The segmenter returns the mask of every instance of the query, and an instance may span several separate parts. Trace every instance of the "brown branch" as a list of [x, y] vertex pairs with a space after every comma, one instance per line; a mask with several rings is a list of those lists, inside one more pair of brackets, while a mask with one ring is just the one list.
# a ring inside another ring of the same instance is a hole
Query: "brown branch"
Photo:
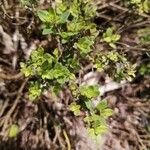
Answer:
[[0, 114], [0, 118], [2, 116], [4, 112], [8, 105], [9, 100], [7, 99], [6, 99], [1, 109]]
[[3, 126], [2, 133], [4, 133], [4, 132], [7, 127], [8, 122], [12, 114], [16, 108], [17, 104], [18, 104], [20, 99], [22, 95], [23, 90], [28, 80], [28, 78], [26, 78], [22, 84], [18, 91], [18, 94], [13, 104], [13, 105], [6, 115], [3, 119], [2, 122]]
[[147, 49], [139, 47], [134, 47], [130, 45], [120, 42], [116, 42], [116, 44], [126, 47], [128, 49], [135, 50], [136, 51], [140, 51], [149, 52], [150, 50], [150, 49]]
[[0, 72], [0, 79], [9, 80], [16, 80], [24, 76], [23, 75], [21, 72], [17, 74], [13, 75], [8, 75], [4, 73]]
[[0, 57], [0, 62], [4, 63], [10, 66], [11, 66], [11, 63], [4, 59]]

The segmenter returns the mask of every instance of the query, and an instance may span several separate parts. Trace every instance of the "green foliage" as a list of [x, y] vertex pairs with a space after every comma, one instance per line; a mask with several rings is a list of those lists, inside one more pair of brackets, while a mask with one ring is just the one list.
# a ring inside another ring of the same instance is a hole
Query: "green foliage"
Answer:
[[22, 5], [29, 6], [37, 4], [39, 0], [20, 0]]
[[16, 137], [19, 132], [19, 128], [16, 124], [12, 124], [9, 130], [8, 137], [12, 138], [15, 137]]
[[75, 82], [70, 82], [69, 85], [69, 89], [71, 90], [72, 94], [74, 97], [75, 98], [77, 98], [79, 93], [78, 86]]
[[103, 32], [103, 40], [108, 43], [109, 43], [109, 44], [112, 48], [116, 48], [115, 43], [116, 42], [120, 39], [121, 36], [118, 34], [114, 33], [114, 29], [112, 28], [108, 28], [104, 34]]
[[[69, 81], [69, 80], [73, 80], [75, 79], [75, 75], [69, 71], [67, 67], [62, 64], [63, 63], [58, 62], [57, 49], [54, 50], [54, 56], [53, 56], [48, 53], [44, 53], [44, 49], [42, 48], [38, 48], [37, 50], [32, 52], [31, 58], [28, 64], [21, 63], [21, 70], [25, 75], [26, 76], [36, 76], [37, 78], [39, 77], [42, 79], [41, 82], [34, 82], [30, 84], [29, 93], [29, 97], [32, 101], [33, 100], [39, 96], [40, 96], [42, 91], [47, 88], [47, 87], [50, 84], [57, 87], [62, 85]], [[43, 79], [43, 83], [42, 81]], [[44, 85], [45, 83], [45, 87]]]
[[148, 0], [129, 0], [129, 3], [137, 8], [137, 10], [141, 13], [149, 13], [150, 11], [150, 1]]
[[150, 74], [150, 63], [146, 64], [144, 66], [144, 64], [140, 67], [139, 71], [141, 75], [143, 75]]
[[107, 126], [106, 119], [110, 116], [112, 115], [112, 110], [107, 107], [107, 102], [104, 100], [100, 102], [96, 107], [93, 113], [92, 113], [88, 116], [84, 118], [84, 121], [88, 123], [88, 131], [92, 138], [96, 139], [97, 137], [98, 136], [106, 132], [108, 128]]
[[[93, 67], [97, 69], [100, 73], [102, 71], [106, 71], [106, 73], [107, 73], [113, 78], [119, 81], [123, 79], [124, 78], [125, 78], [130, 81], [135, 77], [135, 71], [136, 65], [132, 65], [127, 61], [126, 57], [122, 54], [120, 54], [116, 51], [111, 51], [109, 52], [97, 53], [94, 58], [90, 58], [93, 62], [94, 66]], [[115, 65], [112, 65], [113, 64]]]
[[[86, 106], [89, 110], [89, 112], [87, 116], [83, 118], [85, 119], [84, 120], [86, 124], [88, 131], [89, 135], [94, 139], [95, 139], [99, 136], [104, 133], [108, 130], [108, 125], [107, 127], [106, 119], [112, 115], [113, 113], [112, 109], [108, 108], [107, 103], [105, 100], [102, 101], [95, 107], [94, 108], [90, 99], [87, 100], [83, 102], [87, 103], [86, 104]], [[83, 109], [83, 107], [75, 102], [72, 102], [70, 106], [70, 110], [75, 114], [73, 115], [80, 116], [81, 112], [81, 109]]]
[[77, 104], [75, 102], [71, 103], [70, 108], [70, 109], [74, 114], [75, 116], [79, 116], [81, 114], [80, 111], [81, 106]]
[[[40, 84], [35, 82], [34, 84], [30, 84], [29, 95], [30, 99], [37, 98], [46, 88], [59, 89], [65, 84], [75, 79], [75, 73], [79, 71], [80, 67], [79, 60], [75, 58], [78, 50], [81, 57], [86, 55], [91, 52], [91, 48], [98, 33], [96, 29], [96, 25], [90, 21], [93, 16], [94, 12], [96, 12], [96, 8], [95, 8], [93, 3], [80, 0], [79, 2], [75, 0], [71, 2], [58, 0], [60, 1], [56, 1], [56, 8], [51, 7], [47, 10], [37, 10], [37, 14], [39, 18], [43, 24], [43, 35], [51, 34], [55, 37], [56, 36], [60, 38], [62, 46], [65, 44], [67, 49], [64, 51], [70, 51], [69, 53], [65, 53], [59, 52], [63, 50], [57, 49], [53, 50], [52, 54], [48, 53], [45, 53], [43, 48], [39, 48], [32, 52], [30, 59], [27, 63], [21, 63], [21, 70], [26, 76], [35, 76], [36, 78], [40, 78]], [[73, 46], [69, 46], [70, 42], [71, 42]], [[91, 8], [91, 12], [87, 11]]]
[[[96, 11], [96, 9], [92, 3], [81, 1], [83, 0], [79, 1], [73, 0], [72, 2], [64, 1], [65, 2], [60, 1], [56, 1], [56, 9], [50, 8], [48, 9], [50, 10], [39, 10], [37, 13], [37, 14], [44, 25], [43, 34], [48, 34], [59, 35], [63, 43], [69, 42], [72, 37], [74, 36], [82, 33], [83, 37], [86, 32], [91, 30], [92, 28], [91, 35], [92, 37], [96, 37], [98, 33], [94, 32], [93, 34], [94, 29], [96, 32], [96, 26], [95, 24], [90, 22], [91, 16], [92, 18]], [[90, 47], [93, 43], [94, 42], [93, 40], [95, 39], [92, 39], [92, 42], [90, 41], [91, 44], [86, 45], [91, 39], [91, 38], [87, 36], [80, 39], [79, 40], [75, 47], [80, 49], [81, 51], [81, 53], [86, 53], [90, 51]], [[89, 48], [86, 50], [84, 49]], [[86, 40], [85, 42], [83, 41]], [[90, 8], [90, 12], [89, 10]]]
[[[32, 77], [29, 88], [29, 99], [34, 102], [42, 93], [44, 91], [49, 89], [53, 94], [57, 95], [64, 87], [69, 89], [72, 93], [73, 97], [73, 101], [69, 107], [69, 109], [73, 112], [75, 116], [81, 116], [81, 111], [86, 112], [84, 119], [91, 135], [97, 136], [107, 130], [107, 127], [105, 119], [112, 114], [112, 110], [108, 108], [106, 102], [100, 102], [97, 106], [93, 106], [92, 100], [99, 96], [99, 89], [98, 85], [84, 85], [80, 84], [76, 78], [80, 73], [85, 66], [85, 64], [92, 64], [92, 68], [99, 72], [103, 71], [110, 75], [113, 79], [121, 80], [124, 78], [131, 80], [134, 76], [135, 70], [135, 66], [130, 64], [127, 60], [123, 54], [119, 54], [118, 52], [113, 50], [108, 52], [102, 52], [99, 50], [93, 50], [94, 44], [97, 37], [99, 33], [97, 30], [96, 24], [92, 22], [92, 18], [93, 18], [96, 12], [96, 8], [92, 0], [75, 0], [71, 1], [65, 0], [62, 3], [62, 0], [56, 0], [55, 8], [50, 7], [49, 9], [45, 10], [38, 10], [37, 14], [42, 24], [43, 35], [46, 37], [47, 35], [51, 35], [51, 39], [58, 42], [53, 49], [49, 49], [45, 51], [44, 49], [40, 47], [33, 51], [31, 55], [29, 60], [25, 63], [21, 63], [21, 72], [23, 72], [26, 77]], [[103, 35], [103, 41], [107, 42], [113, 49], [116, 48], [115, 43], [120, 39], [120, 35], [115, 33], [113, 28], [108, 28]]]
[[74, 48], [79, 49], [81, 54], [87, 54], [91, 51], [91, 47], [94, 43], [93, 38], [87, 36], [85, 37], [80, 38], [78, 42], [74, 44]]
[[33, 82], [30, 82], [29, 93], [29, 100], [33, 101], [41, 95], [42, 90], [41, 83], [37, 81]]
[[99, 92], [99, 86], [97, 85], [91, 85], [89, 86], [85, 85], [87, 86], [82, 86], [80, 87], [80, 91], [81, 95], [86, 97], [90, 99], [92, 98], [96, 98], [100, 93]]
[[137, 31], [140, 41], [140, 43], [143, 45], [149, 45], [150, 43], [150, 27], [144, 27], [146, 28], [139, 29], [138, 32]]

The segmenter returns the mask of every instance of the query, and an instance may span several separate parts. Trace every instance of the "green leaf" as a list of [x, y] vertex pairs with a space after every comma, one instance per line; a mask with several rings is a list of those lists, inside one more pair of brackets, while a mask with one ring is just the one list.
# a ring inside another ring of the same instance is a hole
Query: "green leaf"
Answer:
[[16, 124], [12, 124], [9, 130], [8, 138], [9, 137], [11, 138], [16, 137], [19, 132], [19, 128]]
[[113, 43], [109, 43], [109, 44], [112, 48], [116, 49], [116, 45]]
[[104, 41], [110, 43], [112, 40], [112, 38], [110, 37], [106, 37], [105, 36]]
[[97, 127], [93, 130], [95, 130], [95, 134], [98, 135], [106, 133], [106, 132], [108, 129], [106, 125], [101, 125]]
[[108, 53], [107, 58], [114, 62], [117, 62], [119, 58], [119, 54], [115, 51], [112, 51]]
[[65, 11], [65, 12], [61, 14], [60, 18], [60, 22], [63, 23], [67, 22], [68, 18], [70, 14], [70, 12], [69, 11]]
[[113, 42], [115, 42], [119, 40], [121, 36], [119, 34], [115, 34], [111, 36]]
[[29, 92], [29, 100], [32, 101], [36, 100], [36, 98], [40, 96], [42, 92], [42, 88], [39, 82], [37, 81], [33, 82], [30, 83]]
[[104, 34], [103, 32], [103, 40], [108, 43], [109, 43], [109, 44], [112, 48], [116, 48], [115, 44], [113, 44], [121, 38], [122, 37], [118, 34], [114, 34], [113, 32], [113, 28], [108, 28]]
[[74, 103], [71, 103], [70, 108], [71, 112], [72, 110], [75, 116], [79, 116], [80, 114], [80, 110], [81, 106], [76, 104], [76, 102], [72, 102]]
[[55, 0], [56, 4], [61, 4], [62, 2], [62, 0]]
[[80, 14], [79, 2], [78, 4], [78, 2], [74, 0], [72, 3], [72, 5], [70, 5], [70, 11], [71, 15], [75, 18], [78, 18]]
[[74, 36], [76, 33], [70, 32], [62, 32], [58, 34], [63, 38], [64, 41], [62, 42], [63, 44], [67, 42], [68, 41], [70, 37]]
[[45, 35], [54, 33], [53, 29], [51, 28], [46, 29], [48, 28], [46, 28], [44, 29], [43, 30], [42, 34]]
[[67, 30], [71, 32], [77, 32], [77, 33], [86, 27], [86, 25], [84, 21], [76, 22], [77, 21], [72, 21], [68, 23], [67, 24]]
[[24, 77], [32, 76], [34, 73], [32, 68], [30, 67], [32, 66], [28, 66], [24, 63], [20, 63], [21, 68], [21, 72], [26, 76]]
[[106, 31], [106, 36], [111, 37], [113, 33], [113, 29], [112, 28], [108, 28]]
[[92, 114], [92, 116], [88, 116], [84, 118], [84, 121], [87, 122], [95, 122], [100, 120], [100, 116], [96, 114]]
[[108, 106], [107, 107], [107, 102], [108, 101], [104, 100], [100, 102], [99, 103], [96, 107], [99, 111], [101, 111], [107, 108]]
[[94, 3], [87, 3], [83, 8], [84, 12], [87, 18], [88, 17], [94, 17], [96, 14], [96, 12], [97, 8], [95, 4], [94, 6]]
[[93, 39], [92, 38], [87, 36], [88, 37], [82, 37], [81, 40], [80, 38], [78, 42], [74, 44], [74, 48], [79, 49], [81, 54], [87, 54], [91, 51], [92, 51], [91, 47], [94, 43]]
[[143, 2], [143, 9], [146, 13], [150, 12], [150, 1], [146, 0]]
[[92, 128], [88, 128], [88, 133], [90, 137], [95, 139], [95, 130]]
[[58, 15], [59, 13], [59, 15], [66, 11], [67, 7], [68, 6], [64, 3], [61, 2], [63, 1], [56, 2], [55, 0], [56, 4], [56, 11]]
[[92, 102], [93, 101], [88, 100], [84, 100], [85, 106], [86, 104], [87, 110], [88, 108], [90, 112], [93, 113], [94, 113], [94, 108]]
[[69, 64], [70, 68], [74, 69], [74, 72], [79, 71], [80, 67], [80, 65], [78, 59], [74, 58], [69, 58], [71, 59], [68, 59], [67, 63]]
[[51, 18], [51, 16], [48, 11], [44, 10], [39, 10], [37, 13], [37, 14], [41, 21], [45, 22], [49, 22]]
[[58, 48], [55, 48], [53, 53], [57, 60], [58, 60], [59, 56], [59, 52]]
[[54, 19], [56, 19], [56, 15], [53, 9], [51, 7], [48, 11], [46, 10], [38, 10], [37, 13], [38, 16], [42, 22], [46, 22], [53, 23], [57, 20]]
[[56, 95], [54, 96], [58, 95], [62, 88], [60, 84], [54, 84], [56, 85], [52, 86], [51, 87], [53, 93], [52, 94]]
[[113, 114], [113, 110], [109, 108], [106, 109], [102, 110], [101, 111], [101, 116], [104, 116], [102, 117], [107, 118]]
[[148, 65], [144, 64], [140, 67], [139, 71], [141, 75], [145, 75], [148, 74], [146, 75], [150, 74], [150, 63], [146, 64]]
[[141, 0], [131, 0], [131, 3], [136, 4], [142, 3], [141, 2]]
[[39, 57], [41, 61], [41, 59], [44, 60], [42, 59], [44, 54], [44, 49], [41, 47], [39, 48], [36, 50], [32, 51], [31, 56], [31, 60], [34, 64], [34, 61], [36, 64], [38, 60], [39, 62]]
[[88, 98], [93, 98], [97, 97], [100, 93], [99, 90], [99, 86], [97, 85], [92, 85], [88, 86], [87, 85], [83, 86], [80, 86], [80, 92], [82, 96], [86, 96]]

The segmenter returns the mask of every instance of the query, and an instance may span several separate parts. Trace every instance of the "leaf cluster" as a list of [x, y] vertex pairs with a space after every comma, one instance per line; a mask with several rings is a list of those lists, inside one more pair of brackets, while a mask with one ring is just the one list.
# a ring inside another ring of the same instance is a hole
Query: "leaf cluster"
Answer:
[[141, 13], [149, 13], [150, 11], [150, 1], [148, 0], [143, 0], [145, 1], [141, 0], [129, 0], [129, 4], [135, 6], [137, 10]]
[[109, 44], [112, 48], [116, 48], [115, 42], [117, 42], [120, 38], [122, 36], [118, 35], [120, 34], [114, 33], [114, 29], [109, 27], [109, 29], [108, 27], [105, 33], [103, 33], [103, 40], [108, 43], [109, 43]]
[[53, 55], [52, 55], [48, 53], [44, 53], [44, 49], [42, 48], [38, 48], [35, 52], [34, 50], [31, 56], [30, 61], [28, 61], [28, 64], [22, 63], [21, 64], [21, 70], [25, 75], [26, 77], [30, 76], [34, 76], [38, 78], [41, 78], [41, 83], [37, 81], [32, 83], [30, 87], [30, 93], [29, 97], [33, 100], [39, 96], [41, 96], [40, 95], [42, 91], [42, 87], [44, 90], [44, 86], [45, 88], [49, 85], [52, 85], [52, 87], [56, 85], [56, 87], [60, 87], [64, 84], [70, 80], [74, 80], [75, 79], [75, 75], [69, 71], [69, 69], [60, 62], [58, 61], [57, 50], [57, 49], [54, 50]]
[[84, 121], [87, 122], [88, 126], [87, 124], [88, 128], [88, 131], [92, 138], [96, 139], [97, 137], [98, 136], [104, 133], [108, 130], [108, 125], [107, 127], [106, 119], [112, 115], [113, 113], [112, 109], [108, 108], [107, 104], [108, 103], [104, 100], [100, 102], [96, 107], [93, 112], [88, 115], [88, 116], [84, 118]]
[[92, 66], [100, 72], [106, 72], [110, 76], [116, 80], [120, 81], [124, 78], [130, 81], [135, 77], [135, 72], [136, 65], [131, 65], [126, 58], [124, 54], [119, 54], [117, 51], [113, 50], [109, 52], [105, 52], [97, 53], [93, 59], [91, 56], [90, 60], [91, 59], [94, 65]]
[[[42, 27], [43, 36], [50, 36], [54, 39], [57, 39], [58, 43], [54, 49], [50, 49], [47, 53], [43, 48], [40, 47], [32, 52], [29, 60], [25, 63], [21, 63], [21, 70], [25, 75], [27, 77], [32, 77], [33, 81], [30, 82], [29, 93], [29, 99], [33, 101], [37, 99], [41, 95], [44, 90], [50, 89], [54, 94], [58, 94], [64, 87], [68, 87], [72, 93], [73, 97], [73, 101], [70, 106], [70, 110], [77, 116], [81, 116], [81, 111], [88, 113], [83, 117], [88, 127], [90, 134], [97, 136], [107, 130], [107, 128], [105, 119], [112, 114], [112, 110], [108, 108], [106, 103], [102, 102], [97, 106], [93, 106], [92, 100], [98, 97], [100, 93], [98, 85], [85, 85], [79, 84], [77, 77], [84, 67], [85, 61], [87, 65], [88, 64], [92, 64], [92, 68], [99, 72], [105, 71], [110, 74], [114, 78], [120, 80], [123, 78], [126, 78], [130, 80], [134, 77], [135, 70], [135, 66], [130, 64], [127, 60], [124, 55], [120, 54], [114, 50], [107, 52], [102, 52], [98, 50], [93, 51], [94, 44], [97, 37], [99, 33], [97, 29], [96, 24], [91, 20], [96, 12], [96, 8], [94, 4], [91, 0], [74, 0], [70, 1], [66, 0], [56, 0], [56, 4], [55, 7], [50, 7], [46, 10], [38, 10], [37, 15], [41, 21]], [[108, 28], [104, 34], [103, 32], [103, 41], [107, 42], [113, 49], [117, 49], [115, 43], [120, 39], [120, 35], [114, 32], [114, 28]]]

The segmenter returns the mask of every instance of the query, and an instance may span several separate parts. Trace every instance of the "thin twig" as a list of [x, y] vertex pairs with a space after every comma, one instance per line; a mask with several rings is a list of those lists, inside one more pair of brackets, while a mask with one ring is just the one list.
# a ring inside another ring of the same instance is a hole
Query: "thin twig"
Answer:
[[[20, 19], [21, 21], [17, 23], [12, 23], [12, 24], [17, 26], [22, 25], [28, 22], [27, 18], [26, 17], [22, 17], [18, 16], [17, 19]], [[8, 14], [7, 11], [3, 5], [0, 5], [1, 8], [4, 14], [7, 18], [12, 19], [10, 20], [16, 19], [16, 17], [13, 16]]]
[[116, 44], [118, 44], [126, 47], [126, 48], [138, 51], [143, 51], [147, 52], [148, 51], [149, 53], [150, 50], [148, 49], [146, 49], [138, 47], [134, 47], [130, 45], [120, 42], [116, 42]]
[[67, 150], [71, 150], [71, 146], [70, 141], [67, 134], [65, 130], [63, 130], [63, 134], [65, 138], [67, 145]]
[[13, 104], [13, 105], [6, 115], [3, 120], [3, 121], [4, 126], [3, 124], [2, 134], [5, 130], [7, 125], [10, 118], [12, 114], [16, 108], [17, 104], [18, 104], [20, 99], [22, 95], [22, 92], [28, 80], [28, 78], [26, 78], [22, 84], [19, 90], [18, 89], [18, 94]]
[[125, 31], [132, 28], [136, 28], [139, 27], [137, 28], [145, 26], [150, 26], [150, 20], [145, 20], [147, 21], [137, 22], [138, 23], [128, 25], [123, 31]]
[[16, 80], [24, 76], [23, 75], [21, 72], [17, 74], [13, 75], [8, 75], [4, 73], [0, 72], [0, 79], [9, 80]]
[[125, 8], [111, 2], [109, 4], [110, 6], [115, 8], [121, 11], [122, 13], [122, 11], [125, 12], [129, 11], [129, 9]]
[[1, 109], [0, 114], [0, 118], [2, 116], [5, 110], [8, 105], [9, 100], [7, 99], [6, 98], [4, 105], [3, 103], [3, 107]]
[[11, 63], [4, 59], [0, 57], [0, 62], [4, 63], [10, 66], [11, 66]]

